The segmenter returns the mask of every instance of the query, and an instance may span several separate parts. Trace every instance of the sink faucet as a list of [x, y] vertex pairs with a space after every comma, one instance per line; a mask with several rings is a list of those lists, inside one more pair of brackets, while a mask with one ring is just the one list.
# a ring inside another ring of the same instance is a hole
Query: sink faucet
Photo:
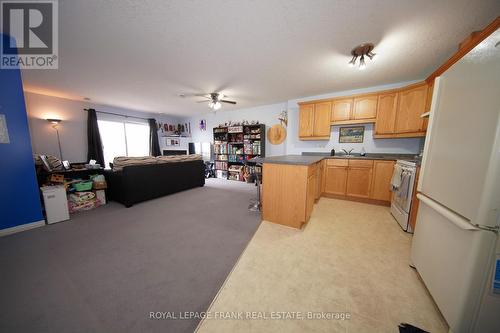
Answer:
[[345, 153], [346, 156], [351, 156], [351, 152], [355, 149], [351, 149], [348, 151], [344, 149], [342, 149]]

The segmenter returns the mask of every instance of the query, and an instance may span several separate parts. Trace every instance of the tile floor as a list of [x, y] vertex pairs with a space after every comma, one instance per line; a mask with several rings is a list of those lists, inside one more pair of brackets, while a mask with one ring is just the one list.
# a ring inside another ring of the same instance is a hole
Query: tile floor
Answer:
[[210, 332], [303, 332], [307, 331], [322, 332], [398, 332], [397, 324], [407, 322], [433, 333], [447, 332], [447, 326], [416, 273], [409, 265], [411, 236], [403, 232], [390, 214], [389, 208], [348, 201], [321, 198], [315, 207], [308, 225], [302, 231], [263, 221], [259, 228], [209, 309], [212, 315], [223, 312], [242, 313], [244, 317], [248, 311], [255, 311], [259, 314], [269, 317], [283, 311], [300, 312], [304, 317], [309, 312], [349, 313], [350, 320], [312, 319], [279, 320], [275, 319], [243, 320], [221, 319], [207, 319], [201, 322], [197, 331], [201, 333]]

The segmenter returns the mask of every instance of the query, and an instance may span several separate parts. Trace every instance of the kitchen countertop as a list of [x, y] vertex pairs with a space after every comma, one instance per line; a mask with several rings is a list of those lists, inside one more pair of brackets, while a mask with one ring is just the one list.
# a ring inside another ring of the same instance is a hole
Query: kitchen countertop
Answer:
[[400, 154], [378, 153], [368, 153], [364, 156], [360, 156], [359, 154], [354, 154], [349, 157], [344, 154], [336, 154], [334, 157], [327, 153], [304, 152], [302, 155], [288, 155], [267, 157], [263, 158], [263, 163], [298, 165], [310, 165], [318, 162], [324, 159], [357, 159], [380, 160], [403, 160], [415, 162], [420, 166], [420, 159], [414, 154]]
[[277, 156], [267, 157], [263, 158], [263, 163], [279, 164], [300, 165], [310, 165], [320, 161], [324, 159], [324, 156], [319, 156], [297, 155], [284, 155], [282, 156]]

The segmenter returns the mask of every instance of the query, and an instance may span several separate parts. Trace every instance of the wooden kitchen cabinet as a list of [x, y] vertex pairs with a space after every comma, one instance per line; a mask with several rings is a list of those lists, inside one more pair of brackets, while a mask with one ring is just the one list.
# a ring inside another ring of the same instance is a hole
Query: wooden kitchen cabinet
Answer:
[[[434, 86], [434, 80], [432, 80], [428, 85], [426, 100], [426, 103], [425, 112], [430, 112], [432, 101]], [[428, 116], [424, 118], [423, 119], [423, 130], [425, 130], [426, 132], [428, 125], [429, 118]]]
[[325, 136], [330, 137], [331, 126], [330, 121], [330, 117], [332, 106], [331, 102], [323, 102], [314, 104], [314, 117], [313, 132], [313, 136], [317, 137], [321, 137]]
[[264, 163], [263, 168], [263, 179], [265, 179], [262, 184], [262, 217], [264, 220], [300, 229], [304, 223], [307, 223], [311, 215], [316, 198], [317, 193], [318, 171], [319, 163], [308, 165], [296, 165]]
[[381, 160], [355, 159], [326, 159], [324, 162], [324, 175], [323, 179], [324, 185], [323, 193], [328, 196], [351, 198], [381, 204], [388, 204], [391, 200], [390, 184], [392, 177], [395, 161]]
[[300, 104], [299, 111], [299, 139], [304, 140], [330, 140], [330, 131], [331, 123], [330, 125], [331, 102], [318, 102], [320, 103], [308, 104]]
[[307, 104], [303, 105], [300, 105], [299, 114], [299, 137], [310, 137], [313, 135], [314, 113], [314, 104]]
[[348, 171], [346, 191], [346, 195], [348, 196], [360, 198], [370, 198], [372, 178], [373, 160], [349, 160], [348, 167]]
[[351, 119], [351, 115], [353, 106], [353, 101], [352, 97], [347, 99], [341, 99], [332, 101], [331, 120], [332, 122], [347, 121]]
[[428, 120], [420, 116], [429, 110], [432, 97], [433, 83], [429, 84], [422, 82], [401, 88], [366, 94], [300, 103], [299, 126], [299, 140], [330, 140], [330, 125], [343, 125], [352, 124], [375, 123], [375, 129], [372, 136], [377, 139], [388, 138], [423, 137], [426, 133]]
[[428, 93], [428, 85], [424, 83], [420, 83], [408, 87], [379, 94], [377, 116], [375, 126], [374, 138], [420, 137], [425, 136], [427, 123], [421, 116], [425, 112]]
[[308, 176], [307, 184], [307, 188], [306, 209], [306, 214], [305, 221], [306, 223], [309, 219], [312, 213], [313, 207], [316, 200], [316, 196], [317, 188], [316, 169], [312, 174]]
[[371, 193], [370, 198], [372, 199], [390, 202], [392, 194], [390, 187], [392, 177], [394, 170], [395, 161], [389, 161], [375, 160], [373, 163], [373, 177], [371, 189]]
[[427, 89], [426, 104], [425, 108], [425, 112], [430, 112], [434, 87], [434, 79], [432, 82], [428, 84]]
[[325, 179], [325, 183], [324, 192], [330, 194], [343, 196], [347, 194], [346, 193], [348, 173], [348, 161], [344, 159], [327, 159], [326, 162]]
[[370, 94], [366, 95], [360, 95], [350, 98], [336, 99], [332, 101], [332, 107], [331, 120], [332, 124], [352, 124], [374, 122], [376, 117], [378, 99], [377, 98], [377, 94]]
[[352, 119], [357, 120], [375, 120], [377, 112], [378, 96], [379, 95], [375, 94], [371, 95], [362, 96], [354, 98], [354, 106]]
[[376, 118], [375, 127], [375, 134], [393, 134], [395, 131], [395, 125], [396, 117], [398, 102], [398, 92], [392, 92], [378, 95], [378, 101]]
[[264, 163], [262, 176], [265, 180], [262, 184], [262, 217], [264, 220], [285, 225], [296, 228], [300, 228], [306, 222], [307, 210], [310, 208], [308, 200], [308, 193], [310, 189], [308, 182], [310, 176], [308, 166]]
[[395, 133], [415, 133], [424, 131], [424, 123], [421, 115], [425, 113], [427, 93], [428, 88], [426, 84], [422, 84], [415, 87], [403, 90], [399, 92], [399, 98], [398, 109], [396, 117]]
[[316, 187], [315, 200], [317, 200], [320, 198], [321, 194], [323, 191], [323, 179], [324, 167], [324, 163], [321, 161], [317, 163], [316, 172]]

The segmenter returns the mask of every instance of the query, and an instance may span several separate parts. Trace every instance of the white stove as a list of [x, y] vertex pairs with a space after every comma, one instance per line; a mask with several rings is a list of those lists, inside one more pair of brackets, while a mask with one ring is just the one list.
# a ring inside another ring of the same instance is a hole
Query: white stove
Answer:
[[415, 162], [413, 162], [402, 160], [397, 160], [392, 181], [393, 191], [391, 206], [391, 213], [404, 231], [412, 233], [413, 231], [411, 226], [409, 223], [409, 215], [411, 207], [412, 199], [417, 167]]

